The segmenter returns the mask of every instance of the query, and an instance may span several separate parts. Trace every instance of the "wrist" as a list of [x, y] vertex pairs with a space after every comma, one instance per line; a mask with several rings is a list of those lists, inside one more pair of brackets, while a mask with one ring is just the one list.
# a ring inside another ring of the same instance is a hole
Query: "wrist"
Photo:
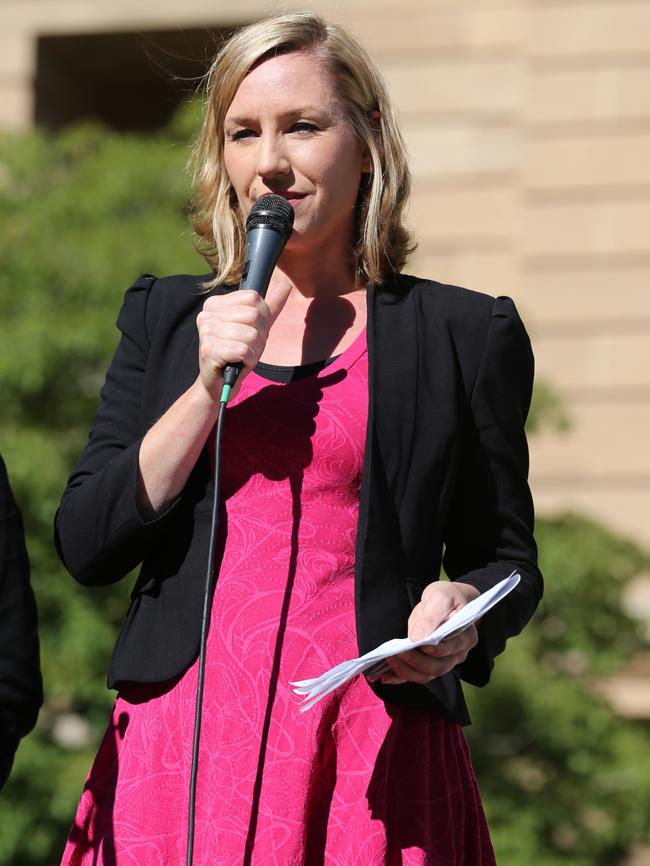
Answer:
[[219, 376], [212, 384], [211, 389], [206, 386], [200, 373], [197, 378], [189, 390], [192, 401], [196, 404], [197, 410], [203, 412], [214, 413], [215, 417], [218, 415], [221, 393], [223, 385], [223, 377]]

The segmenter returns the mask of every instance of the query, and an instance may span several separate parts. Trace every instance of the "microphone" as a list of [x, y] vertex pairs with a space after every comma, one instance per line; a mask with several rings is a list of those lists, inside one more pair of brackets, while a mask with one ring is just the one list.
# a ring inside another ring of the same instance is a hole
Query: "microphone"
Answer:
[[[257, 199], [249, 212], [246, 222], [246, 248], [244, 266], [239, 289], [254, 289], [264, 298], [275, 266], [292, 232], [295, 211], [287, 199], [275, 194], [266, 194]], [[224, 367], [223, 377], [224, 385], [221, 402], [225, 402], [241, 371], [242, 364], [238, 363]]]

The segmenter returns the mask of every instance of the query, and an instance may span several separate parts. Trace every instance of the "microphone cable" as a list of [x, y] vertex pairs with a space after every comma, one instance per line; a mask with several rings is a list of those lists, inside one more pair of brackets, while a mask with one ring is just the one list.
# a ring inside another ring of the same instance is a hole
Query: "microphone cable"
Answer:
[[231, 388], [225, 385], [221, 393], [219, 415], [215, 426], [214, 443], [215, 462], [214, 477], [214, 487], [211, 516], [211, 523], [207, 570], [205, 578], [201, 627], [194, 729], [190, 783], [188, 822], [188, 839], [186, 859], [186, 866], [192, 866], [193, 862], [197, 778], [203, 698], [205, 679], [206, 650], [210, 619], [215, 550], [218, 534], [221, 479], [221, 458], [225, 411]]
[[[190, 782], [186, 866], [193, 866], [198, 765], [205, 675], [207, 636], [209, 631], [215, 555], [220, 515], [222, 446], [225, 411], [231, 392], [242, 369], [242, 364], [232, 364], [224, 367], [219, 413], [215, 427], [214, 450], [214, 486], [207, 570], [205, 578], [201, 627], [194, 728]], [[281, 253], [292, 231], [294, 214], [291, 204], [282, 196], [267, 194], [258, 199], [251, 209], [246, 222], [247, 240], [243, 272], [239, 289], [256, 289], [264, 298], [272, 274]]]

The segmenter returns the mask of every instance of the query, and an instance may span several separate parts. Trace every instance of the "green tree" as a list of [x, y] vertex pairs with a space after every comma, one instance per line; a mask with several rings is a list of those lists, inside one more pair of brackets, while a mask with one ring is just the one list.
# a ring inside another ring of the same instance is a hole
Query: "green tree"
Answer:
[[[77, 586], [59, 564], [51, 540], [51, 523], [66, 478], [86, 439], [103, 375], [117, 338], [114, 322], [126, 284], [141, 273], [206, 272], [204, 261], [195, 254], [186, 218], [188, 144], [195, 124], [193, 107], [181, 111], [169, 129], [152, 136], [120, 135], [97, 126], [82, 126], [53, 137], [37, 132], [0, 138], [0, 318], [2, 329], [0, 343], [0, 442], [25, 519], [40, 617], [46, 700], [37, 729], [22, 743], [0, 812], [0, 866], [50, 866], [59, 856], [85, 776], [106, 723], [113, 695], [104, 686], [109, 655], [130, 589], [128, 580], [113, 587], [91, 590]], [[538, 617], [498, 662], [491, 687], [470, 693], [475, 723], [469, 732], [500, 859], [509, 866], [553, 866], [566, 863], [613, 866], [641, 834], [650, 803], [647, 732], [616, 716], [592, 695], [592, 678], [617, 669], [641, 644], [635, 625], [621, 612], [619, 599], [626, 580], [648, 564], [642, 553], [633, 545], [576, 516], [539, 523], [542, 565], [548, 579], [546, 600]], [[545, 389], [537, 397], [542, 416], [563, 423], [563, 414]]]
[[[115, 587], [89, 592], [72, 581], [58, 561], [52, 542], [52, 519], [68, 474], [85, 442], [106, 367], [117, 340], [115, 320], [127, 284], [143, 272], [205, 272], [209, 269], [195, 252], [185, 213], [189, 187], [186, 169], [195, 109], [188, 107], [164, 134], [152, 136], [120, 135], [95, 125], [75, 128], [55, 137], [38, 132], [0, 138], [0, 319], [3, 334], [0, 343], [0, 443], [25, 520], [33, 583], [38, 600], [46, 701], [36, 731], [21, 745], [0, 813], [0, 864], [52, 864], [62, 849], [74, 806], [106, 720], [112, 697], [104, 685], [107, 662], [128, 597], [128, 580]], [[71, 726], [78, 748], [68, 748]]]
[[540, 565], [547, 579], [545, 597], [534, 620], [498, 660], [489, 688], [470, 691], [469, 698], [474, 723], [468, 732], [499, 862], [513, 866], [560, 866], [569, 862], [574, 866], [617, 866], [635, 841], [647, 840], [647, 816], [650, 812], [650, 740], [647, 730], [617, 716], [595, 693], [594, 684], [599, 676], [613, 673], [643, 645], [638, 625], [622, 611], [620, 600], [626, 581], [648, 567], [648, 558], [638, 548], [591, 521], [573, 514], [539, 522]]

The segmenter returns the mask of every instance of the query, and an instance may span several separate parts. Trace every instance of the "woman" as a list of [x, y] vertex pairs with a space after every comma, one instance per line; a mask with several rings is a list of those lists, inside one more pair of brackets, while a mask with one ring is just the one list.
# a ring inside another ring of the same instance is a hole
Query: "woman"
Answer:
[[[410, 189], [402, 142], [387, 95], [371, 60], [345, 32], [308, 13], [290, 13], [244, 28], [225, 45], [209, 72], [207, 115], [197, 143], [197, 234], [212, 271], [208, 277], [140, 278], [128, 292], [117, 323], [123, 334], [106, 379], [90, 440], [65, 492], [57, 518], [58, 549], [71, 573], [85, 585], [112, 582], [143, 563], [111, 663], [108, 684], [119, 689], [113, 717], [88, 780], [65, 853], [63, 863], [174, 864], [183, 862], [202, 582], [207, 552], [212, 455], [208, 437], [217, 420], [223, 368], [238, 361], [245, 367], [227, 412], [224, 445], [222, 530], [209, 638], [199, 778], [195, 862], [202, 864], [492, 864], [494, 859], [461, 726], [469, 721], [459, 681], [486, 684], [495, 656], [532, 615], [542, 591], [533, 538], [524, 425], [532, 378], [530, 345], [512, 302], [398, 274], [410, 245], [401, 219]], [[392, 636], [421, 636], [515, 568], [523, 577], [517, 589], [474, 627], [442, 645], [397, 657], [379, 683], [353, 680], [307, 713], [299, 714], [288, 681], [307, 678]], [[263, 300], [253, 291], [234, 291], [241, 276], [245, 216], [258, 198], [269, 192], [286, 197], [295, 209], [295, 226]], [[448, 581], [438, 582], [443, 544]]]

